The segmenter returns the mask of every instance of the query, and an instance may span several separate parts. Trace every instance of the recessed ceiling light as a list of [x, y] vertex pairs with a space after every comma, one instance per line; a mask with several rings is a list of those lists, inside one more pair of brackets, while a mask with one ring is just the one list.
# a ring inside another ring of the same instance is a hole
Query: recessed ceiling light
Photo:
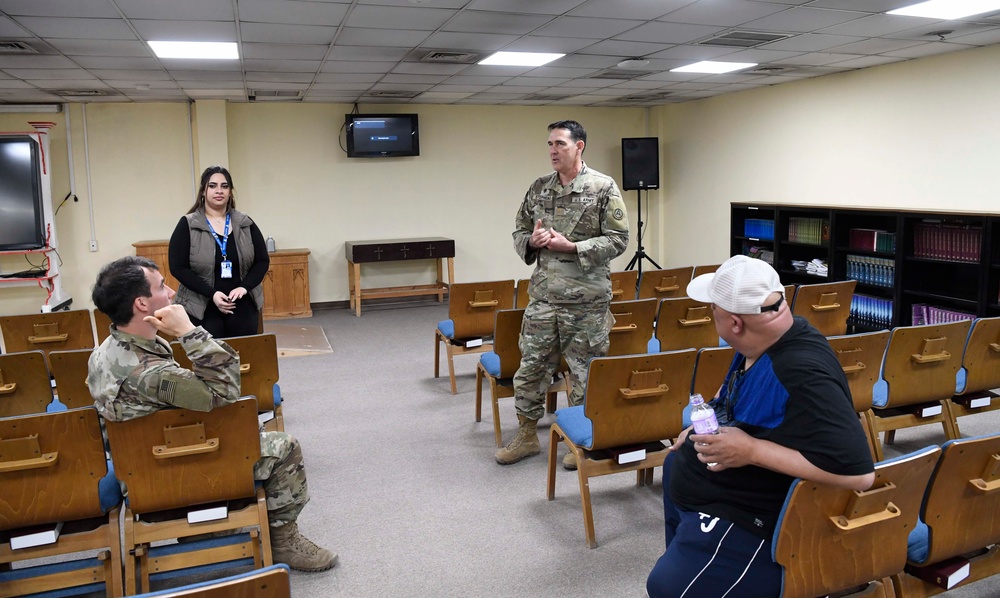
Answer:
[[695, 73], [722, 74], [745, 69], [757, 66], [757, 63], [744, 63], [728, 62], [706, 61], [699, 62], [669, 70], [672, 72], [684, 72]]
[[207, 59], [238, 59], [237, 43], [228, 42], [193, 42], [171, 41], [151, 41], [147, 42], [158, 58]]
[[477, 64], [484, 65], [515, 66], [541, 66], [564, 56], [566, 54], [556, 53], [509, 52], [497, 52], [481, 61]]
[[1000, 0], [931, 0], [889, 11], [885, 14], [922, 17], [940, 19], [958, 19], [973, 15], [1000, 10]]

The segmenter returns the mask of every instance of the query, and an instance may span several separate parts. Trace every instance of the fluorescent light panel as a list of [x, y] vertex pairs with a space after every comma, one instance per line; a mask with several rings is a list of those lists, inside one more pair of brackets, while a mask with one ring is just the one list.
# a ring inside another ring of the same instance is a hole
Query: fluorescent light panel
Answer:
[[193, 42], [171, 41], [150, 41], [149, 44], [158, 58], [199, 59], [239, 59], [237, 44], [232, 42]]
[[566, 54], [554, 53], [509, 52], [497, 52], [477, 64], [484, 65], [511, 66], [541, 66], [564, 56]]
[[1000, 0], [931, 0], [889, 11], [885, 14], [922, 17], [949, 20], [947, 19], [958, 19], [973, 15], [1000, 10]]
[[742, 63], [730, 62], [708, 61], [699, 62], [669, 70], [672, 72], [704, 73], [709, 74], [722, 74], [745, 69], [757, 66], [757, 63]]

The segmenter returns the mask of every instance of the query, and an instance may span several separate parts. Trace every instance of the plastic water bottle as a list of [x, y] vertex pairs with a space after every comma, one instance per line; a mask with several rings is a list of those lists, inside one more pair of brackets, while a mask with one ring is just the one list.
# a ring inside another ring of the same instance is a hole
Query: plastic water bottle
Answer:
[[690, 415], [690, 419], [696, 434], [718, 434], [719, 426], [714, 409], [706, 404], [702, 395], [695, 393], [690, 396], [690, 402], [691, 408]]
[[276, 246], [273, 237], [269, 236], [266, 240], [266, 248], [268, 253], [274, 253], [276, 250]]

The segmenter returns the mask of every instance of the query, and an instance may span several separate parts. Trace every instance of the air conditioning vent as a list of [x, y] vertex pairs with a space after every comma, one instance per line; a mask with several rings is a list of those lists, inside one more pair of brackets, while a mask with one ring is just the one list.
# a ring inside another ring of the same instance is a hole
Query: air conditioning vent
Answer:
[[24, 42], [18, 41], [0, 41], [0, 54], [20, 54], [39, 53], [36, 49]]
[[655, 93], [626, 96], [615, 100], [619, 102], [630, 102], [641, 103], [662, 100], [671, 95], [671, 92], [659, 92]]
[[788, 72], [794, 70], [792, 67], [764, 66], [748, 71], [744, 71], [744, 74], [761, 74], [770, 75]]
[[370, 91], [364, 95], [371, 97], [385, 97], [390, 98], [411, 99], [416, 97], [421, 92], [405, 91]]
[[529, 94], [521, 99], [525, 101], [560, 101], [571, 97], [575, 94]]
[[49, 90], [49, 93], [60, 96], [75, 97], [93, 97], [116, 96], [121, 95], [120, 93], [114, 90], [100, 89], [80, 89], [78, 90]]
[[647, 76], [655, 73], [657, 71], [640, 70], [613, 68], [609, 68], [589, 76], [588, 78], [610, 79], [629, 80]]
[[248, 97], [249, 101], [292, 101], [301, 100], [302, 92], [294, 90], [248, 90]]
[[697, 45], [703, 45], [746, 48], [750, 48], [784, 39], [792, 36], [792, 34], [782, 34], [742, 31], [734, 31], [705, 40], [697, 43]]
[[479, 52], [463, 51], [435, 50], [424, 51], [423, 55], [418, 58], [420, 62], [459, 64], [472, 64], [478, 62], [482, 56]]

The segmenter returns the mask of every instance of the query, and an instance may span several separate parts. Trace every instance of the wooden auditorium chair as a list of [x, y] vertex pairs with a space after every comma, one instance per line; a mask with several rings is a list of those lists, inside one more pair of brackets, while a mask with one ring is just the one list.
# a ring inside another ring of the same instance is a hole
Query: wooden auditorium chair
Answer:
[[790, 308], [794, 303], [795, 296], [797, 289], [797, 285], [793, 284], [784, 285], [784, 297], [785, 301]]
[[633, 270], [618, 272], [611, 272], [612, 297], [611, 302], [631, 301], [636, 299], [638, 280], [638, 272]]
[[530, 298], [528, 291], [530, 284], [530, 279], [518, 279], [516, 283], [515, 300], [515, 308], [520, 309], [526, 308], [529, 302]]
[[616, 319], [610, 333], [610, 344], [607, 356], [631, 355], [647, 353], [653, 333], [657, 303], [657, 299], [646, 299], [617, 302], [612, 302], [609, 309]]
[[4, 418], [12, 416], [45, 413], [52, 402], [53, 396], [50, 376], [42, 351], [34, 351], [0, 354], [0, 417]]
[[951, 401], [952, 412], [956, 419], [956, 431], [958, 417], [1000, 409], [1000, 397], [992, 389], [1000, 388], [1000, 316], [990, 318], [979, 318], [973, 321], [962, 359], [962, 367], [959, 371], [956, 383], [956, 392]]
[[6, 352], [19, 352], [39, 350], [47, 355], [52, 350], [94, 349], [94, 335], [89, 309], [0, 317], [0, 332], [3, 336]]
[[646, 299], [651, 298], [660, 299], [686, 297], [686, 288], [692, 277], [693, 268], [689, 266], [676, 268], [644, 271], [639, 279], [638, 299]]
[[710, 264], [708, 265], [703, 265], [695, 266], [692, 275], [692, 279], [704, 274], [717, 272], [716, 271], [722, 264]]
[[51, 351], [48, 356], [52, 377], [55, 382], [56, 395], [60, 404], [70, 409], [94, 405], [94, 400], [87, 385], [89, 357], [93, 354], [93, 349], [80, 349], [68, 351]]
[[890, 334], [887, 330], [869, 333], [827, 337], [828, 341], [838, 358], [849, 384], [854, 408], [865, 431], [874, 460], [880, 462], [883, 458], [882, 448], [874, 428], [873, 397], [873, 387], [879, 378], [880, 368], [884, 358]]
[[[246, 398], [208, 412], [168, 409], [123, 422], [105, 422], [116, 476], [127, 484], [128, 500], [124, 517], [125, 584], [127, 594], [149, 590], [151, 581], [187, 573], [200, 573], [226, 567], [251, 565], [256, 569], [272, 564], [269, 526], [263, 487], [256, 487], [253, 472], [254, 464], [260, 459], [260, 440], [256, 401]], [[202, 535], [233, 530], [233, 535], [203, 539]], [[200, 536], [190, 541], [163, 544], [168, 540], [186, 538]]]
[[[0, 577], [0, 596], [57, 595], [103, 592], [110, 598], [123, 596], [122, 569], [123, 560], [118, 513], [123, 498], [118, 482], [109, 470], [97, 410], [92, 406], [86, 408], [0, 419]], [[12, 549], [13, 542], [26, 542], [26, 546]]]
[[[240, 364], [240, 397], [254, 397], [257, 401], [260, 419], [265, 422], [265, 428], [270, 431], [284, 431], [282, 400], [279, 383], [279, 368], [275, 334], [269, 333], [240, 337], [232, 337], [221, 339], [238, 353]], [[187, 369], [192, 369], [193, 365], [179, 341], [175, 341], [170, 344], [173, 355], [178, 364]]]
[[682, 351], [617, 357], [595, 358], [590, 362], [584, 405], [556, 410], [557, 421], [550, 428], [547, 494], [548, 500], [554, 500], [558, 445], [561, 440], [576, 457], [586, 539], [589, 548], [597, 547], [588, 478], [631, 471], [637, 471], [637, 485], [652, 484], [652, 469], [662, 465], [669, 451], [669, 444], [683, 430], [682, 415], [688, 401], [696, 354], [694, 349]]
[[691, 348], [716, 347], [720, 345], [720, 338], [715, 326], [711, 306], [688, 297], [665, 299], [660, 302], [656, 319], [655, 342], [651, 343], [651, 349], [666, 351]]
[[[1000, 435], [993, 435], [948, 441], [942, 447], [943, 451], [924, 494], [918, 527], [911, 535], [909, 561], [906, 570], [894, 577], [898, 597], [903, 598], [920, 598], [943, 593], [946, 589], [926, 580], [926, 573], [957, 572], [951, 587], [960, 587], [1000, 573], [1000, 453]], [[967, 576], [962, 576], [961, 571], [967, 565]]]
[[196, 583], [176, 588], [137, 595], [135, 598], [291, 598], [290, 579], [290, 568], [284, 564], [277, 564], [218, 579]]
[[110, 327], [112, 323], [109, 317], [99, 310], [95, 308], [92, 312], [96, 334], [96, 342], [98, 346], [103, 343], [106, 338], [110, 336]]
[[870, 489], [861, 492], [798, 479], [791, 485], [772, 540], [772, 559], [783, 568], [782, 598], [813, 598], [819, 596], [895, 598], [893, 577], [905, 567], [908, 535], [915, 529], [923, 491], [941, 451], [936, 445], [876, 465], [876, 479]]
[[885, 433], [884, 444], [892, 444], [895, 430], [930, 424], [941, 424], [947, 440], [959, 437], [951, 409], [951, 398], [955, 391], [956, 376], [961, 364], [962, 353], [972, 321], [967, 320], [951, 323], [893, 328], [887, 347], [882, 372], [873, 389], [873, 434]]
[[723, 347], [706, 347], [698, 350], [692, 384], [692, 393], [701, 394], [707, 403], [716, 397], [724, 382], [729, 369], [735, 356], [735, 349], [728, 346]]
[[[492, 350], [482, 354], [477, 365], [476, 392], [476, 422], [481, 422], [482, 404], [482, 382], [484, 378], [488, 381], [490, 388], [496, 447], [503, 447], [499, 413], [499, 399], [514, 396], [513, 377], [520, 365], [521, 353], [519, 346], [520, 331], [525, 309], [508, 309], [496, 311]], [[559, 391], [570, 392], [568, 370], [561, 366], [558, 380], [554, 381], [547, 393], [547, 410], [551, 412], [555, 410], [556, 396]]]
[[825, 336], [843, 335], [847, 333], [847, 321], [850, 314], [850, 308], [857, 281], [852, 280], [838, 282], [803, 285], [799, 285], [795, 291], [794, 298], [789, 304], [792, 308], [793, 315], [798, 315], [804, 317], [818, 330]]
[[492, 345], [488, 338], [493, 334], [494, 316], [498, 309], [511, 309], [514, 305], [514, 280], [501, 280], [471, 283], [460, 283], [452, 284], [449, 291], [449, 319], [439, 322], [435, 331], [434, 377], [439, 378], [440, 348], [442, 342], [446, 349], [452, 395], [457, 394], [457, 390], [454, 369], [454, 356], [472, 353], [482, 353], [491, 349]]

